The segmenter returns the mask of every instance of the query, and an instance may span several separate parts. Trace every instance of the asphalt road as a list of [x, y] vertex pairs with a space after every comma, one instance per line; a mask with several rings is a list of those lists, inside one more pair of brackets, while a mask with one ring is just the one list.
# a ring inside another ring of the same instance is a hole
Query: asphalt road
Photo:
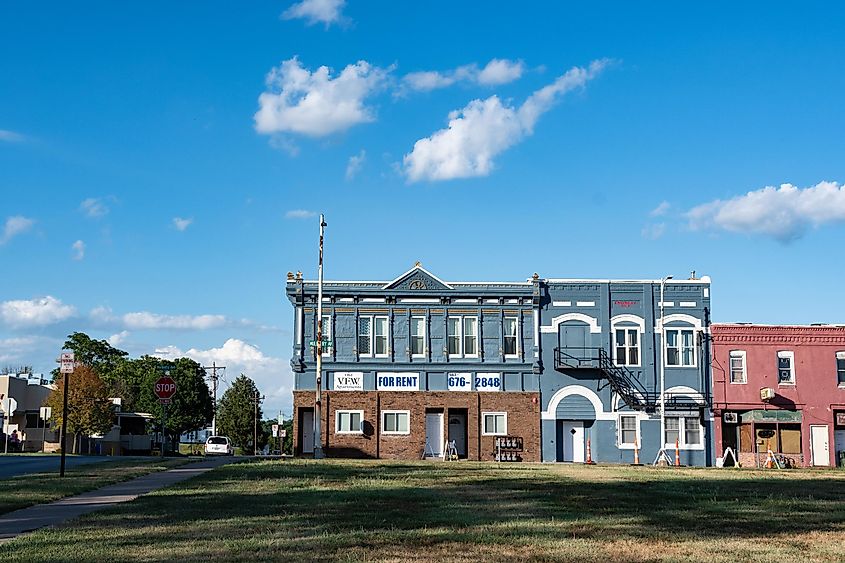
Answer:
[[[35, 456], [31, 455], [25, 456], [10, 454], [0, 455], [0, 478], [19, 476], [24, 474], [54, 471], [58, 473], [60, 462], [60, 455]], [[105, 456], [66, 456], [66, 469], [85, 464], [106, 462], [125, 458]]]

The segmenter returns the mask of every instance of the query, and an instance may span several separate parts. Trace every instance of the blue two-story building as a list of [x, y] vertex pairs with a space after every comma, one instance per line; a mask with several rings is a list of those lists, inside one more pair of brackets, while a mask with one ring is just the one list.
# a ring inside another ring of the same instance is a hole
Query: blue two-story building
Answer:
[[[631, 463], [637, 450], [643, 463], [651, 463], [663, 447], [673, 460], [677, 443], [682, 464], [705, 465], [712, 461], [712, 422], [709, 413], [709, 279], [624, 281], [543, 279], [536, 275], [526, 282], [445, 282], [418, 265], [391, 281], [325, 281], [323, 287], [323, 332], [324, 338], [321, 417], [321, 442], [326, 455], [400, 458], [441, 457], [449, 453], [462, 458], [525, 461], [586, 461], [589, 449], [595, 462]], [[291, 364], [294, 372], [295, 448], [300, 455], [313, 452], [316, 373], [317, 282], [289, 274], [286, 290], [294, 309], [294, 349]]]

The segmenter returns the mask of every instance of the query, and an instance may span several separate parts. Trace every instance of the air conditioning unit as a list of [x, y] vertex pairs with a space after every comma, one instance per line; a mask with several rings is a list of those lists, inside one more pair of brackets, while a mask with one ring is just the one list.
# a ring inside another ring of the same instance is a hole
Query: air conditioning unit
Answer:
[[725, 412], [723, 415], [723, 419], [725, 423], [730, 424], [734, 424], [738, 423], [738, 413], [734, 412]]
[[761, 400], [765, 401], [769, 401], [775, 398], [775, 389], [766, 387], [760, 389], [760, 394]]

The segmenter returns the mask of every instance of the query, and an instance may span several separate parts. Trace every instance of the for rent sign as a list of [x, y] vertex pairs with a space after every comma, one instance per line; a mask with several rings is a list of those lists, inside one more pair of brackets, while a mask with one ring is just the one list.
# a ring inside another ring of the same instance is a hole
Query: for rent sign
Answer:
[[420, 377], [418, 372], [377, 372], [376, 376], [377, 382], [377, 390], [382, 391], [419, 391], [419, 381]]
[[333, 377], [333, 390], [340, 391], [359, 391], [363, 390], [363, 372], [334, 372]]

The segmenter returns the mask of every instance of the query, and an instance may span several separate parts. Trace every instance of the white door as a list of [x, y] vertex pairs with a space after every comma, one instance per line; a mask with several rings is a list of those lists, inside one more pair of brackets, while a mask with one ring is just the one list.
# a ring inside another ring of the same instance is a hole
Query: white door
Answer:
[[302, 453], [314, 453], [313, 411], [302, 411], [301, 422], [302, 446]]
[[811, 425], [811, 445], [812, 465], [817, 466], [826, 466], [830, 465], [828, 426], [820, 426]]
[[583, 422], [573, 421], [565, 421], [562, 423], [563, 453], [563, 461], [572, 462], [585, 462], [585, 453], [584, 430]]
[[442, 457], [443, 453], [443, 413], [426, 413], [426, 438], [428, 446], [425, 450], [425, 455], [430, 456], [432, 452], [438, 457]]

